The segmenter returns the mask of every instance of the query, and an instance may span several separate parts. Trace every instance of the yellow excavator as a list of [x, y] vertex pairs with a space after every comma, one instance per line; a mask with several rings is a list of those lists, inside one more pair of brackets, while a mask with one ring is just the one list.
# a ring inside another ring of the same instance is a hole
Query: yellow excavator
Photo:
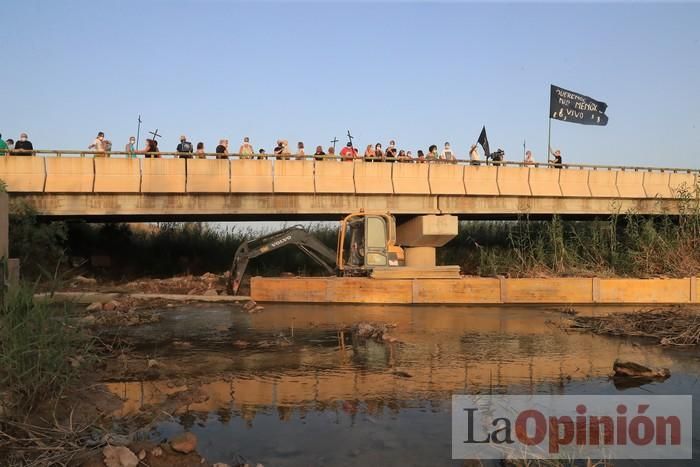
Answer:
[[[361, 211], [342, 218], [335, 252], [301, 226], [296, 225], [241, 244], [236, 251], [230, 271], [227, 287], [229, 294], [236, 295], [239, 289], [249, 261], [257, 257], [288, 245], [295, 245], [325, 269], [329, 275], [346, 276], [370, 276], [380, 273], [389, 278], [402, 278], [411, 277], [419, 272], [424, 274], [428, 271], [432, 272], [434, 277], [459, 277], [459, 268], [455, 266], [434, 267], [434, 250], [432, 267], [424, 268], [406, 268], [405, 250], [397, 244], [397, 226], [394, 216], [385, 212], [369, 212]], [[454, 235], [441, 236], [441, 245]], [[390, 271], [403, 270], [398, 276]], [[456, 217], [453, 225], [456, 233]]]

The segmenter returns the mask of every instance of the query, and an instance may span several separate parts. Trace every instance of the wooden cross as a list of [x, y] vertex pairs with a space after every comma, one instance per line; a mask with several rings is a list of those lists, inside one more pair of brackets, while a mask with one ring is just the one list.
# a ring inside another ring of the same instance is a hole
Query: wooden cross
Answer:
[[334, 139], [330, 141], [333, 145], [334, 151], [336, 147], [336, 144], [339, 140], [338, 141], [337, 137], [334, 137]]
[[158, 134], [158, 129], [154, 130], [156, 131], [150, 132], [148, 133], [152, 135], [153, 135], [153, 139], [155, 142], [157, 137], [162, 137], [162, 135], [160, 134]]

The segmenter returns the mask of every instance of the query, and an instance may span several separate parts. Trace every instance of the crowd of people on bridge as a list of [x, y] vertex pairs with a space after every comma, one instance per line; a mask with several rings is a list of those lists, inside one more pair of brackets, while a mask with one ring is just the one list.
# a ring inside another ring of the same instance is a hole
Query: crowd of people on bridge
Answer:
[[[421, 149], [414, 152], [398, 148], [395, 140], [390, 140], [386, 148], [380, 143], [367, 145], [362, 153], [354, 145], [351, 140], [336, 153], [337, 138], [325, 149], [319, 144], [312, 153], [307, 153], [303, 142], [299, 141], [294, 149], [290, 148], [287, 140], [281, 139], [277, 140], [272, 152], [268, 153], [265, 149], [261, 148], [256, 151], [249, 137], [244, 137], [237, 152], [230, 150], [228, 139], [220, 139], [213, 153], [206, 152], [203, 141], [193, 145], [186, 136], [181, 135], [173, 157], [204, 159], [208, 158], [227, 159], [231, 156], [242, 158], [296, 160], [312, 159], [316, 160], [337, 159], [344, 161], [362, 160], [372, 162], [426, 163], [431, 162], [457, 163], [458, 157], [448, 141], [440, 149], [434, 144], [429, 146], [425, 152]], [[130, 158], [141, 156], [148, 158], [160, 158], [164, 152], [158, 147], [157, 131], [153, 138], [146, 139], [144, 147], [138, 150], [136, 137], [131, 136], [125, 146], [122, 154]], [[0, 155], [27, 156], [35, 155], [35, 150], [26, 133], [21, 133], [17, 141], [11, 139], [3, 140], [0, 133]], [[499, 165], [505, 162], [505, 152], [499, 149], [482, 157], [476, 143], [469, 148], [468, 155], [469, 163], [473, 165], [488, 164]], [[105, 133], [100, 131], [95, 138], [88, 146], [88, 150], [96, 157], [109, 157], [112, 153], [112, 142], [105, 138]], [[550, 150], [550, 154], [547, 162], [555, 167], [561, 168], [563, 163], [560, 150]], [[522, 161], [523, 165], [536, 165], [532, 151], [527, 150]]]

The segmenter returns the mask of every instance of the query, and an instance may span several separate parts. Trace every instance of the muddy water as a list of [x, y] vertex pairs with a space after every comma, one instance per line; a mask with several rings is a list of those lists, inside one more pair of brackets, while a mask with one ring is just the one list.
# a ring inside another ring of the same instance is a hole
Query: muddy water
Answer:
[[[625, 394], [647, 393], [700, 395], [700, 358], [696, 352], [666, 350], [637, 341], [563, 332], [556, 324], [563, 318], [559, 313], [538, 308], [493, 307], [485, 308], [377, 306], [268, 305], [262, 313], [248, 315], [230, 306], [205, 306], [163, 310], [161, 322], [127, 329], [125, 339], [135, 347], [126, 366], [143, 368], [149, 358], [157, 360], [157, 368], [130, 376], [128, 369], [105, 384], [124, 401], [114, 415], [131, 415], [145, 411], [170, 413], [173, 417], [152, 429], [151, 438], [160, 439], [188, 428], [199, 436], [199, 452], [212, 462], [254, 461], [268, 466], [327, 465], [463, 465], [450, 459], [450, 396], [455, 393], [505, 393], [608, 394], [623, 393], [606, 378], [616, 357], [671, 369], [673, 376], [667, 382], [623, 390]], [[341, 330], [361, 321], [396, 324], [389, 334], [399, 341], [391, 344], [359, 340]], [[696, 407], [693, 417], [700, 423], [700, 413]], [[694, 450], [700, 449], [696, 434]], [[585, 312], [598, 313], [593, 307]]]

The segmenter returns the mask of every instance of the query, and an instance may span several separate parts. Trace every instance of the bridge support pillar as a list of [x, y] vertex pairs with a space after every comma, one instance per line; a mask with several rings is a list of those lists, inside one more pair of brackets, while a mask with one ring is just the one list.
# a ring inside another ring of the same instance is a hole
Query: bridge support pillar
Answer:
[[426, 268], [431, 268], [436, 266], [436, 247], [408, 247], [404, 249], [405, 257], [405, 266], [409, 267]]
[[397, 227], [397, 244], [406, 247], [438, 247], [443, 246], [458, 234], [458, 217], [450, 215], [421, 215], [413, 218]]

